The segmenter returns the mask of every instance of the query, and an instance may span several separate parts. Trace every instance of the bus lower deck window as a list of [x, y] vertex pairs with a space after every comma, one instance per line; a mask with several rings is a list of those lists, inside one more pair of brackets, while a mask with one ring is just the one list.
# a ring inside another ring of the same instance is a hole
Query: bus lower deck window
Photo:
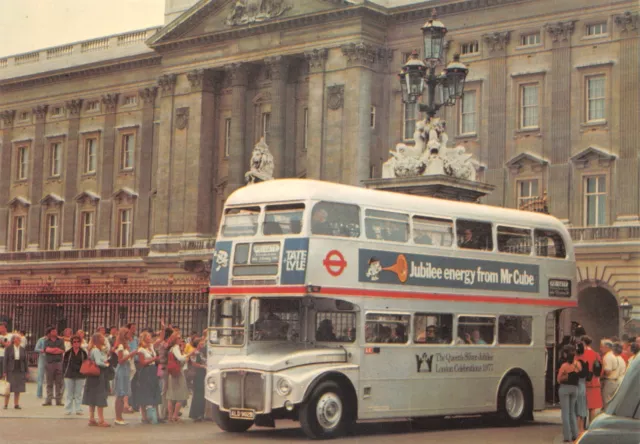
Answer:
[[414, 342], [420, 344], [449, 344], [452, 342], [453, 318], [453, 314], [429, 313], [419, 313], [414, 316]]
[[370, 314], [366, 315], [365, 334], [366, 343], [405, 343], [408, 341], [409, 319], [409, 315], [379, 314]]
[[457, 344], [476, 345], [488, 345], [493, 344], [495, 335], [495, 317], [489, 316], [459, 316], [458, 321], [458, 331], [456, 341]]

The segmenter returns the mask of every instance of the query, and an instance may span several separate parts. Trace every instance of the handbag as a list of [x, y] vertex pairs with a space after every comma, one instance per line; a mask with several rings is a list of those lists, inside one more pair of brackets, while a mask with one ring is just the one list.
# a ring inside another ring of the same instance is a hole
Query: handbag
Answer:
[[179, 376], [181, 372], [181, 368], [180, 365], [174, 355], [170, 351], [169, 355], [167, 367], [168, 373], [173, 376]]
[[0, 379], [0, 396], [4, 396], [5, 397], [10, 396], [10, 384], [6, 379], [2, 379], [1, 381]]
[[95, 362], [90, 359], [87, 359], [82, 362], [80, 370], [80, 373], [85, 376], [99, 376], [100, 374], [100, 369]]

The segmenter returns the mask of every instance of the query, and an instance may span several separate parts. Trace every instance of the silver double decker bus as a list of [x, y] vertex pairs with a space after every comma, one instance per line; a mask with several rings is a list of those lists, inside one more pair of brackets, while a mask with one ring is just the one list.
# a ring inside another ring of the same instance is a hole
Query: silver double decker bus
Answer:
[[551, 216], [508, 209], [399, 194], [304, 179], [283, 179], [247, 186], [233, 193], [227, 200], [212, 263], [206, 385], [206, 398], [215, 405], [217, 425], [228, 432], [244, 432], [254, 425], [273, 426], [278, 419], [297, 419], [306, 435], [313, 438], [330, 438], [345, 434], [356, 421], [389, 418], [417, 418], [496, 412], [513, 424], [533, 418], [533, 411], [543, 409], [546, 361], [545, 340], [548, 314], [576, 306], [576, 265], [569, 234], [561, 222]]

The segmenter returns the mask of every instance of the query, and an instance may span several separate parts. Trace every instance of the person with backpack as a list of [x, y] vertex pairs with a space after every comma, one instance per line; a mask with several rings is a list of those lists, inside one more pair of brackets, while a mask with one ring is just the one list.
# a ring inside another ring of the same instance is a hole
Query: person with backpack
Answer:
[[585, 334], [582, 338], [582, 342], [584, 345], [584, 351], [582, 358], [588, 365], [588, 372], [585, 380], [586, 390], [586, 396], [587, 408], [589, 412], [589, 423], [595, 418], [597, 410], [602, 408], [603, 404], [602, 399], [600, 379], [602, 368], [602, 363], [599, 354], [591, 348], [592, 341], [591, 337]]

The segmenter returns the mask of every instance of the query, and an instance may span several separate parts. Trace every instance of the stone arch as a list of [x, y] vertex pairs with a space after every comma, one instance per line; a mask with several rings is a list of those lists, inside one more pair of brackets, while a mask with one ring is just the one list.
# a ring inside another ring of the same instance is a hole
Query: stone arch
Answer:
[[619, 303], [616, 291], [605, 282], [597, 280], [587, 280], [579, 283], [578, 288], [578, 307], [570, 312], [571, 320], [579, 322], [583, 325], [588, 335], [592, 337], [596, 348], [601, 338], [619, 335], [620, 324], [619, 307]]

